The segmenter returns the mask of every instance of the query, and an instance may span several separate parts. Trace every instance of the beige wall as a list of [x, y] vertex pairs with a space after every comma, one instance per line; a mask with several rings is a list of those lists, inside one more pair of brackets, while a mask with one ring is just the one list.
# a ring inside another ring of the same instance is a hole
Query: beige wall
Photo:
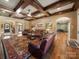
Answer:
[[16, 24], [18, 23], [22, 23], [24, 28], [25, 29], [29, 29], [29, 22], [22, 19], [11, 18], [9, 17], [0, 16], [0, 33], [4, 32], [3, 31], [3, 27], [2, 26], [1, 28], [2, 24], [6, 23], [10, 23], [13, 27], [15, 27], [16, 30]]
[[52, 30], [55, 31], [56, 29], [56, 20], [62, 17], [69, 17], [71, 20], [71, 38], [73, 39], [77, 39], [77, 17], [76, 12], [70, 12], [68, 13], [63, 14], [59, 15], [56, 15], [52, 16], [39, 19], [32, 21], [31, 20], [31, 25], [35, 25], [39, 23], [40, 23], [44, 24], [48, 22], [52, 22], [53, 26], [54, 25]]

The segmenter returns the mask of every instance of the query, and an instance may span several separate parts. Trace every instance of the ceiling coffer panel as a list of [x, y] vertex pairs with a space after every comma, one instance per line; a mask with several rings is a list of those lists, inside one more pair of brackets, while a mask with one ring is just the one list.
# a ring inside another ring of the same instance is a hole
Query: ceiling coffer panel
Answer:
[[19, 2], [21, 0], [0, 0], [0, 4], [10, 9], [14, 9]]
[[28, 5], [28, 6], [20, 12], [25, 13], [27, 14], [28, 13], [33, 13], [37, 11], [37, 9], [31, 5]]
[[55, 8], [51, 8], [46, 11], [49, 12], [51, 14], [53, 14], [57, 12], [63, 11], [69, 9], [73, 7], [74, 3], [71, 3], [66, 5], [53, 9]]
[[60, 0], [38, 0], [38, 1], [43, 7], [47, 7], [47, 6], [57, 2]]

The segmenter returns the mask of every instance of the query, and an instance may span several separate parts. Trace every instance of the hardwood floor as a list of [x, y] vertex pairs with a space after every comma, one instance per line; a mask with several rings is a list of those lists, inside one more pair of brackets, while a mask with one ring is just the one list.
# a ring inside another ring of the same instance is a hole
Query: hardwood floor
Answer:
[[66, 49], [66, 43], [65, 45], [67, 38], [67, 37], [66, 33], [57, 33], [56, 37], [55, 35], [54, 47], [54, 51], [53, 49], [52, 55], [50, 59], [66, 59], [66, 51], [65, 53]]
[[69, 45], [68, 47], [66, 42], [67, 40], [67, 34], [65, 33], [57, 33], [56, 37], [55, 38], [54, 45], [54, 49], [50, 57], [50, 59], [79, 59], [79, 49], [75, 48], [71, 48]]

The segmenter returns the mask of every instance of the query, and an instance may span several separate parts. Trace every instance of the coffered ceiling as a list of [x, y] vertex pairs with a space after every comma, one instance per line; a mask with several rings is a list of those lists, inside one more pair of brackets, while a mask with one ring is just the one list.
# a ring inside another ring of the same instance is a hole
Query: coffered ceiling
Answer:
[[2, 5], [9, 9], [14, 9], [19, 2], [21, 0], [0, 0], [0, 5]]
[[28, 5], [28, 6], [24, 8], [24, 9], [20, 12], [25, 13], [27, 14], [30, 10], [30, 13], [33, 13], [37, 11], [37, 8], [33, 7], [32, 5]]
[[39, 3], [44, 7], [46, 7], [51, 4], [58, 2], [60, 0], [38, 0]]
[[47, 17], [55, 14], [59, 14], [61, 11], [61, 14], [68, 11], [75, 11], [78, 7], [79, 9], [79, 0], [0, 0], [0, 15], [3, 16], [12, 17], [22, 19], [28, 20], [32, 20], [37, 19], [43, 17]]
[[56, 8], [51, 8], [47, 10], [50, 14], [52, 14], [58, 12], [69, 9], [73, 7], [74, 3], [71, 3], [66, 5]]

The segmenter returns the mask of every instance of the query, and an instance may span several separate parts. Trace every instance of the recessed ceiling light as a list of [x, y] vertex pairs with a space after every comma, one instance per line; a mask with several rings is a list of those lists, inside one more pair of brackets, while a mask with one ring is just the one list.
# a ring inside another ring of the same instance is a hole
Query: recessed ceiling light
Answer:
[[61, 8], [57, 8], [58, 12]]
[[18, 14], [23, 10], [20, 8], [15, 12]]
[[5, 0], [7, 2], [10, 0]]
[[31, 13], [30, 13], [28, 14], [27, 15], [27, 16], [32, 17]]

